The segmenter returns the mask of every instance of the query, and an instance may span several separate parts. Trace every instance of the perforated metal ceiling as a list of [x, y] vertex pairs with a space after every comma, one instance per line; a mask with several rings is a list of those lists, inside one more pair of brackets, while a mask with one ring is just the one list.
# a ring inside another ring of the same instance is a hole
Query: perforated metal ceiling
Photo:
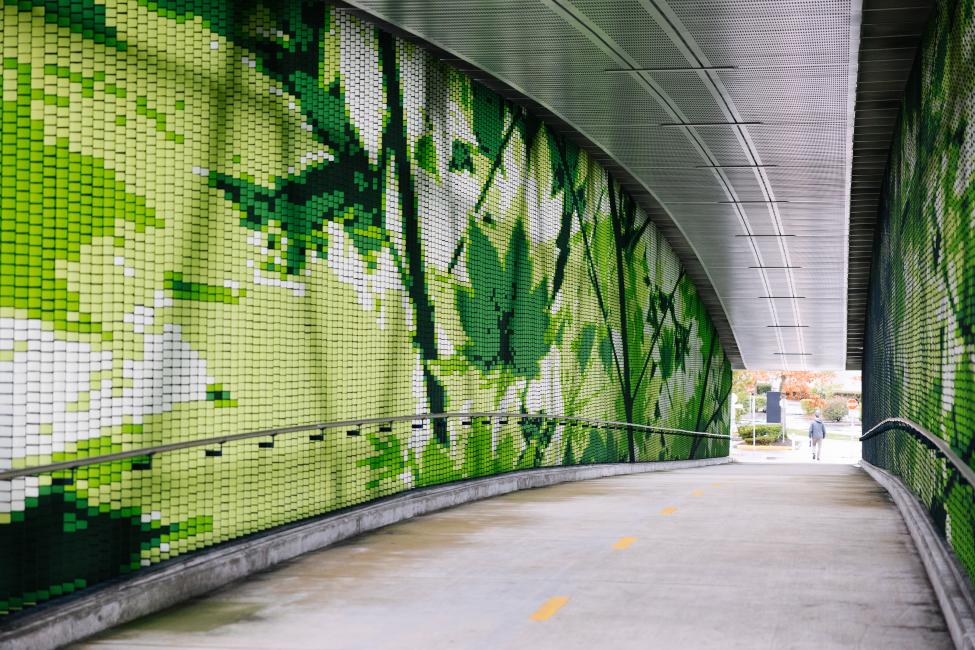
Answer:
[[[846, 366], [848, 229], [853, 107], [860, 28], [860, 0], [352, 0], [350, 4], [427, 42], [493, 76], [570, 126], [609, 155], [606, 162], [643, 186], [634, 189], [646, 202], [703, 289], [734, 364], [751, 368], [838, 369]], [[689, 126], [661, 126], [675, 121]]]

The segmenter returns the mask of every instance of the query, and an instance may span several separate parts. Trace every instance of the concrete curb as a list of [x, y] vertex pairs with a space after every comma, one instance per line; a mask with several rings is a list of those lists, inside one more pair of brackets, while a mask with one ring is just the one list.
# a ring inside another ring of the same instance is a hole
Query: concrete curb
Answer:
[[935, 591], [952, 638], [958, 650], [975, 650], [975, 601], [965, 573], [945, 541], [937, 531], [924, 508], [911, 491], [896, 477], [862, 459], [861, 466], [874, 480], [888, 491], [901, 513], [921, 558], [930, 581]]
[[282, 562], [362, 533], [435, 511], [520, 490], [550, 486], [555, 484], [621, 475], [702, 467], [732, 462], [730, 457], [708, 459], [646, 463], [591, 465], [528, 470], [411, 491], [347, 510], [250, 536], [150, 568], [130, 579], [112, 582], [75, 598], [51, 604], [0, 623], [0, 646], [6, 650], [47, 650], [59, 647], [213, 590]]

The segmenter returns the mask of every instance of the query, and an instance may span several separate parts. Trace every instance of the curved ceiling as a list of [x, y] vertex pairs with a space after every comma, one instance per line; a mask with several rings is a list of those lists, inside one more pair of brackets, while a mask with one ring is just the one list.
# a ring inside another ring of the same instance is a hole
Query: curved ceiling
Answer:
[[854, 97], [860, 29], [860, 0], [352, 0], [350, 4], [476, 66], [533, 100], [595, 144], [648, 190], [667, 213], [700, 263], [734, 334], [742, 365], [749, 368], [838, 369], [846, 366], [848, 233]]

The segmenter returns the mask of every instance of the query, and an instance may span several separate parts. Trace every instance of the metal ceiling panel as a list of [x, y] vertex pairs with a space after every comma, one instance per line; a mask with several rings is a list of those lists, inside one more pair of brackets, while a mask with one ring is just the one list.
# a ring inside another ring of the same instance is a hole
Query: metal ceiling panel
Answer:
[[619, 45], [635, 62], [640, 67], [678, 67], [686, 65], [686, 61], [679, 50], [667, 36], [663, 28], [643, 9], [639, 0], [574, 0], [571, 4], [587, 19], [591, 26], [595, 27]]
[[[506, 89], [505, 94], [541, 108], [544, 119], [571, 127], [647, 209], [698, 284], [735, 365], [762, 368], [840, 368], [846, 365], [849, 177], [852, 156], [853, 92], [859, 39], [860, 0], [384, 0], [352, 0], [351, 5], [443, 50], [444, 59]], [[877, 102], [896, 100], [882, 82], [907, 67], [901, 61], [873, 61], [878, 85], [868, 90]]]

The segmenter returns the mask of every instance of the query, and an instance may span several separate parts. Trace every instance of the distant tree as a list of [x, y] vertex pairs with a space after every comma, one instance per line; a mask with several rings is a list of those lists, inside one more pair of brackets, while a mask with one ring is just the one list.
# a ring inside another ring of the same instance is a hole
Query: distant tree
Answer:
[[755, 393], [758, 384], [767, 382], [774, 374], [766, 371], [742, 370], [734, 371], [732, 387], [732, 390], [737, 397], [739, 402], [747, 408], [749, 403], [749, 395]]
[[794, 400], [808, 399], [815, 397], [826, 398], [832, 395], [835, 382], [835, 373], [818, 371], [790, 371], [782, 374], [782, 392], [787, 399]]
[[827, 401], [835, 395], [838, 385], [835, 380], [835, 373], [831, 372], [819, 372], [813, 382], [812, 386], [813, 394]]
[[847, 401], [842, 398], [834, 398], [827, 402], [826, 406], [822, 409], [823, 419], [834, 422], [842, 421], [847, 415], [848, 411], [847, 406]]
[[792, 400], [815, 399], [818, 408], [834, 395], [836, 389], [835, 372], [819, 371], [780, 371], [743, 370], [734, 372], [732, 389], [741, 404], [748, 407], [750, 394], [760, 394], [767, 391], [774, 378], [780, 379], [780, 390], [784, 399]]

